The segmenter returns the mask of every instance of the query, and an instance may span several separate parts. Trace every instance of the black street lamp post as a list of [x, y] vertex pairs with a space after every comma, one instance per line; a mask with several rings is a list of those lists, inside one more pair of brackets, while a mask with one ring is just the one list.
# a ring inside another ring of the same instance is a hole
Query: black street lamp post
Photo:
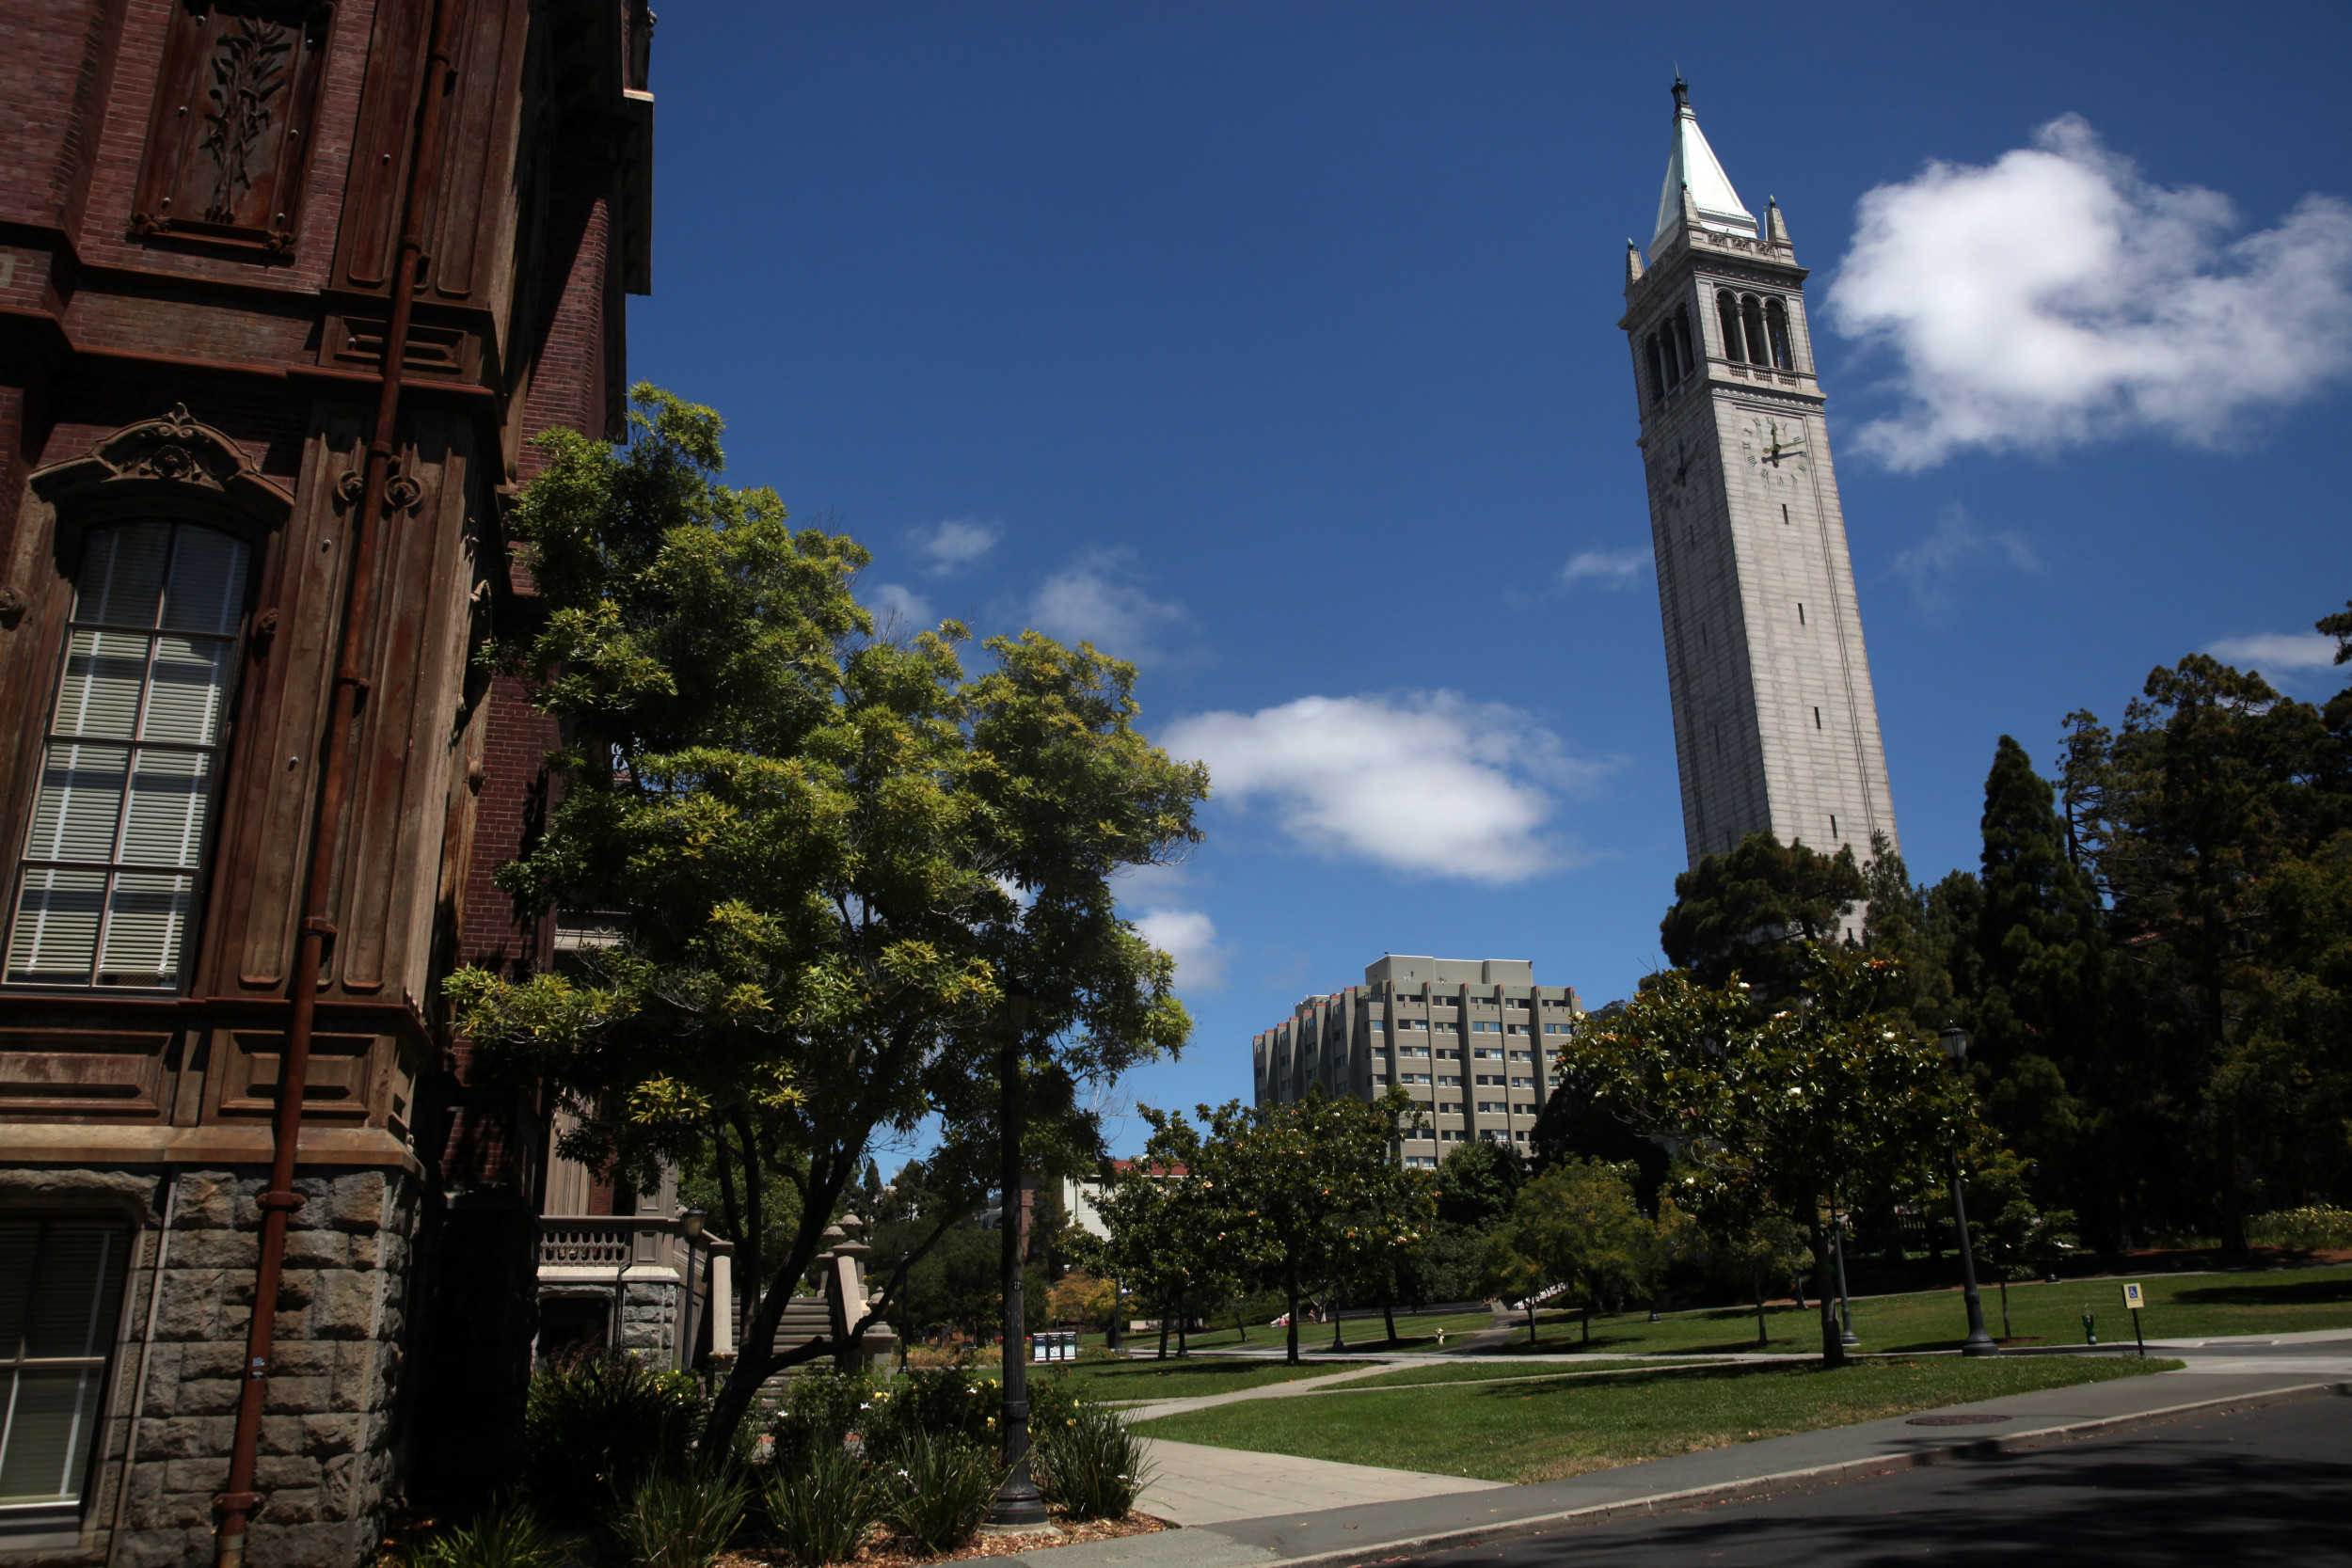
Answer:
[[[1964, 1356], [1989, 1356], [2001, 1354], [2000, 1347], [1987, 1332], [1973, 1263], [1973, 1251], [1964, 1206], [1958, 1146], [1950, 1151], [1950, 1187], [1955, 1214], [1969, 1333], [1962, 1348]], [[1964, 1068], [1969, 1043], [1968, 1034], [1955, 1025], [1941, 1031], [1940, 1038], [1947, 1061], [1956, 1071]]]
[[1843, 1245], [1845, 1234], [1843, 1219], [1834, 1209], [1832, 1220], [1832, 1245], [1836, 1263], [1836, 1276], [1840, 1320], [1840, 1342], [1847, 1348], [1858, 1347], [1862, 1343], [1852, 1328], [1850, 1296], [1848, 1291]]
[[1049, 1522], [1048, 1511], [1030, 1473], [1023, 1265], [1024, 1228], [1020, 1205], [1024, 1176], [1021, 1054], [1030, 998], [1009, 987], [1005, 1000], [1006, 1028], [999, 1053], [1002, 1205], [1000, 1215], [1004, 1327], [1002, 1370], [1001, 1457], [1008, 1469], [989, 1518], [990, 1527], [1005, 1532], [1043, 1528]]

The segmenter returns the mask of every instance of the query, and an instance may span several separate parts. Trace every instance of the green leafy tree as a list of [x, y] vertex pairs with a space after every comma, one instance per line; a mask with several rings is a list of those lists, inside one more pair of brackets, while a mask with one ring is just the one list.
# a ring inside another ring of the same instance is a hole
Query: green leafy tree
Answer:
[[[1592, 1315], [1597, 1307], [1649, 1295], [1661, 1276], [1667, 1257], [1657, 1227], [1636, 1206], [1629, 1167], [1572, 1158], [1555, 1164], [1519, 1189], [1510, 1216], [1498, 1233], [1499, 1259], [1513, 1282], [1520, 1282], [1531, 1263], [1538, 1283], [1527, 1294], [1543, 1286], [1561, 1285], [1564, 1298], [1581, 1308], [1581, 1342], [1589, 1344]], [[1534, 1315], [1530, 1302], [1531, 1336]]]
[[1675, 879], [1676, 902], [1661, 923], [1661, 944], [1671, 965], [1689, 971], [1701, 985], [1722, 985], [1736, 972], [1774, 995], [1796, 987], [1805, 969], [1796, 944], [1835, 942], [1853, 906], [1867, 896], [1867, 885], [1849, 847], [1826, 855], [1799, 842], [1783, 846], [1770, 831], [1751, 834], [1727, 854], [1704, 856], [1697, 866]]
[[1995, 1148], [1982, 1151], [1969, 1162], [1970, 1233], [1977, 1259], [1999, 1283], [2004, 1340], [2013, 1338], [2007, 1291], [2008, 1282], [2047, 1274], [2076, 1245], [2077, 1216], [2071, 1211], [2045, 1207], [2033, 1196], [2031, 1164], [2009, 1149]]
[[1804, 1230], [1786, 1215], [1764, 1214], [1749, 1225], [1731, 1226], [1708, 1233], [1707, 1243], [1709, 1272], [1722, 1284], [1750, 1295], [1756, 1312], [1758, 1349], [1770, 1345], [1769, 1324], [1765, 1307], [1767, 1283], [1784, 1283], [1797, 1276], [1812, 1260]]
[[1818, 1282], [1824, 1363], [1845, 1363], [1833, 1308], [1826, 1213], [1934, 1185], [1951, 1149], [1975, 1144], [1979, 1126], [1969, 1087], [1945, 1069], [1940, 1048], [1883, 1005], [1902, 988], [1891, 962], [1850, 950], [1807, 946], [1801, 988], [1781, 1006], [1758, 1001], [1740, 980], [1708, 988], [1676, 971], [1658, 977], [1610, 1025], [1575, 1036], [1577, 1065], [1602, 1085], [1603, 1098], [1639, 1132], [1674, 1140], [1682, 1164], [1675, 1200], [1714, 1228], [1751, 1225], [1764, 1215], [1784, 1215], [1804, 1227]]
[[1088, 1270], [1116, 1281], [1120, 1291], [1149, 1306], [1160, 1322], [1159, 1357], [1168, 1357], [1169, 1324], [1186, 1325], [1195, 1308], [1216, 1293], [1225, 1256], [1213, 1245], [1217, 1225], [1213, 1196], [1200, 1190], [1199, 1134], [1184, 1117], [1139, 1105], [1136, 1112], [1152, 1129], [1142, 1157], [1120, 1167], [1106, 1167], [1095, 1208], [1107, 1234], [1077, 1238], [1076, 1253]]
[[1444, 1158], [1437, 1169], [1437, 1217], [1446, 1225], [1476, 1229], [1507, 1216], [1526, 1178], [1526, 1165], [1513, 1148], [1489, 1141], [1476, 1140], [1458, 1143]]
[[[622, 449], [558, 430], [542, 438], [549, 465], [518, 500], [513, 525], [530, 549], [547, 613], [534, 630], [492, 651], [568, 737], [549, 764], [564, 787], [542, 833], [499, 878], [523, 911], [561, 907], [629, 911], [625, 942], [568, 974], [520, 975], [465, 970], [448, 983], [459, 1024], [491, 1067], [545, 1081], [578, 1121], [565, 1151], [646, 1188], [660, 1158], [712, 1161], [751, 1299], [739, 1361], [711, 1403], [704, 1441], [723, 1450], [763, 1381], [791, 1363], [847, 1350], [821, 1338], [779, 1355], [772, 1342], [787, 1303], [861, 1175], [877, 1139], [937, 1119], [957, 1186], [983, 1186], [1009, 990], [1031, 998], [1014, 1053], [1031, 1110], [1033, 1154], [1069, 1166], [1100, 1145], [1076, 1086], [1182, 1046], [1190, 1022], [1170, 990], [1173, 964], [1118, 916], [1111, 875], [1186, 849], [1205, 773], [1169, 760], [1134, 729], [1133, 667], [1032, 634], [989, 641], [990, 668], [968, 676], [955, 623], [902, 641], [877, 640], [850, 588], [867, 555], [850, 538], [792, 528], [772, 491], [726, 488], [715, 414], [641, 386]], [[787, 1186], [797, 1220], [780, 1249], [767, 1243], [770, 1193]], [[850, 1342], [889, 1307], [887, 1291]]]
[[1375, 1102], [1328, 1097], [1316, 1088], [1303, 1101], [1248, 1109], [1235, 1101], [1219, 1107], [1200, 1106], [1195, 1188], [1217, 1226], [1212, 1243], [1248, 1284], [1280, 1291], [1288, 1308], [1287, 1360], [1298, 1363], [1300, 1303], [1315, 1291], [1336, 1280], [1362, 1277], [1367, 1259], [1390, 1249], [1408, 1253], [1421, 1240], [1426, 1224], [1404, 1196], [1417, 1189], [1407, 1183], [1393, 1150], [1419, 1125], [1419, 1113], [1402, 1089], [1393, 1088]]

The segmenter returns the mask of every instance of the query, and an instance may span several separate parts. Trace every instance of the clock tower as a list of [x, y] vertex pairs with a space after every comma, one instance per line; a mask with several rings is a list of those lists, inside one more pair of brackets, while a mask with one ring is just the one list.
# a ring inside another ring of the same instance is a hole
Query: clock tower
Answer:
[[1682, 81], [1676, 81], [1672, 144], [1653, 236], [1645, 249], [1628, 243], [1624, 327], [1631, 348], [1660, 591], [1688, 856], [1692, 865], [1760, 830], [1830, 852], [1843, 844], [1867, 862], [1875, 831], [1895, 842], [1896, 827], [1803, 290], [1804, 280], [1780, 209], [1769, 199], [1761, 225], [1743, 204], [1701, 132]]

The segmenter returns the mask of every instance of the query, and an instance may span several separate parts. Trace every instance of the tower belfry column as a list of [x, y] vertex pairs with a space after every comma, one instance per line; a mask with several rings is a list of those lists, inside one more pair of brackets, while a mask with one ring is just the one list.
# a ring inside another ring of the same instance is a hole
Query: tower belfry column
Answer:
[[1760, 830], [1827, 851], [1847, 845], [1867, 861], [1875, 831], [1896, 842], [1895, 820], [1803, 289], [1804, 278], [1779, 207], [1769, 200], [1761, 226], [1745, 207], [1706, 139], [1677, 77], [1673, 138], [1655, 231], [1646, 248], [1628, 243], [1624, 328], [1631, 347], [1659, 581], [1688, 855], [1692, 864]]

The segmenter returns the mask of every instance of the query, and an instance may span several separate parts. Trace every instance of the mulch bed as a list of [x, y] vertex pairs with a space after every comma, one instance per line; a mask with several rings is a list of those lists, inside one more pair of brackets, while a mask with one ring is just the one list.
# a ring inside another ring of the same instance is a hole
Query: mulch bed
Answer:
[[[880, 1532], [845, 1568], [912, 1568], [915, 1565], [1013, 1555], [1046, 1546], [1058, 1546], [1155, 1532], [1178, 1527], [1142, 1513], [1132, 1513], [1123, 1519], [1059, 1523], [1056, 1534], [982, 1535], [963, 1548], [936, 1556], [908, 1549], [905, 1544]], [[726, 1553], [717, 1559], [713, 1568], [781, 1568], [791, 1560], [778, 1551], [748, 1550]]]

